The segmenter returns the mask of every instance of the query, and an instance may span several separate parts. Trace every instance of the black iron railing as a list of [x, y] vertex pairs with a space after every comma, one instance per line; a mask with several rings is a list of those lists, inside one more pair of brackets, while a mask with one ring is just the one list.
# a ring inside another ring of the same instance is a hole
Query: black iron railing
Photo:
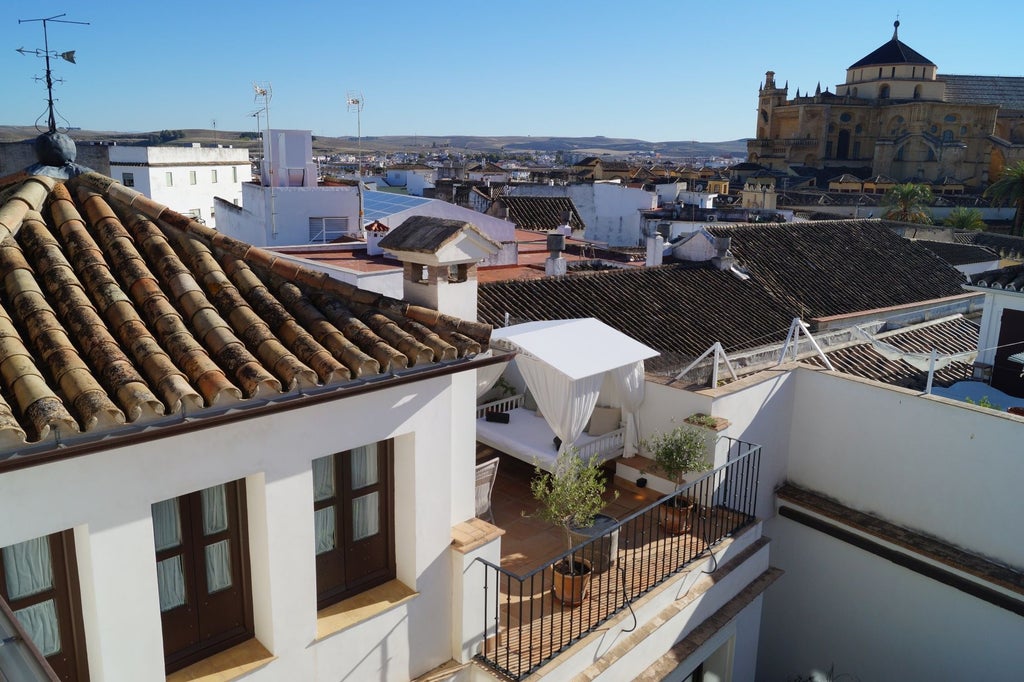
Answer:
[[[523, 678], [548, 662], [637, 599], [706, 554], [721, 541], [754, 522], [761, 446], [722, 436], [717, 442], [716, 450], [726, 449], [727, 463], [614, 524], [601, 529], [598, 534], [521, 577], [486, 560], [478, 559], [486, 573], [484, 581], [484, 641], [476, 659], [515, 681]], [[552, 595], [553, 566], [567, 560], [586, 560], [592, 567], [587, 595], [578, 605], [567, 605]], [[672, 529], [666, 511], [676, 498], [688, 500], [691, 510], [683, 515], [683, 528]]]

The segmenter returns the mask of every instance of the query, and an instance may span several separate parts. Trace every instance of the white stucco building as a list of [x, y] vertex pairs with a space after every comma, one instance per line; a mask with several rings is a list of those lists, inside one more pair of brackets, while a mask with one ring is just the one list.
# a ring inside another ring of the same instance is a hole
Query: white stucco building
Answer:
[[515, 195], [532, 196], [566, 196], [572, 199], [586, 228], [584, 238], [590, 241], [606, 243], [610, 246], [640, 246], [644, 237], [641, 211], [652, 210], [658, 206], [658, 194], [616, 182], [599, 182], [562, 185], [537, 185], [517, 186], [510, 192]]
[[[426, 216], [472, 223], [489, 237], [502, 245], [501, 251], [487, 258], [487, 265], [507, 265], [516, 263], [514, 225], [507, 221], [480, 214], [469, 209], [437, 200], [402, 194], [378, 191], [364, 187], [361, 194], [356, 185], [318, 186], [312, 159], [311, 131], [270, 130], [266, 133], [264, 141], [266, 165], [261, 182], [243, 184], [241, 206], [232, 206], [226, 202], [219, 202], [219, 231], [255, 245], [271, 247], [326, 243], [345, 237], [362, 238], [361, 228], [375, 221], [389, 228], [396, 227], [413, 215]], [[408, 181], [422, 175], [406, 175]]]
[[242, 200], [242, 184], [252, 179], [248, 150], [223, 146], [207, 147], [194, 144], [190, 146], [141, 147], [109, 146], [110, 175], [124, 185], [135, 189], [150, 198], [198, 220], [211, 227], [216, 227], [215, 199], [238, 206]]

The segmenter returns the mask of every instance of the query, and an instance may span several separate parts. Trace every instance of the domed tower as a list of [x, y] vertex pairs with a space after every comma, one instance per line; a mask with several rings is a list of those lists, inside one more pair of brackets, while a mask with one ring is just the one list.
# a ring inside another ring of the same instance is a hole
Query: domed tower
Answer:
[[894, 23], [894, 30], [892, 39], [847, 68], [845, 84], [837, 86], [837, 94], [865, 100], [909, 99], [942, 100], [944, 92], [944, 84], [936, 79], [937, 65], [899, 40], [898, 31], [900, 23], [897, 19]]

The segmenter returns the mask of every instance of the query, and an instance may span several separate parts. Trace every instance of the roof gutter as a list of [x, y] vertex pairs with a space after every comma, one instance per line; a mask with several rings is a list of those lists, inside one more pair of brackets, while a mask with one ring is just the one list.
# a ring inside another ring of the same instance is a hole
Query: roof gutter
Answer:
[[[345, 399], [509, 361], [515, 356], [514, 352], [482, 358], [478, 356], [450, 361], [421, 370], [410, 369], [397, 372], [385, 377], [371, 377], [337, 387], [323, 387], [310, 392], [285, 394], [248, 407], [236, 403], [222, 413], [189, 416], [183, 413], [168, 418], [177, 421], [148, 422], [133, 433], [119, 435], [108, 432], [76, 437], [77, 444], [66, 445], [58, 440], [26, 446], [25, 454], [11, 456], [0, 461], [0, 474], [20, 469], [52, 463], [115, 448], [127, 447], [181, 434], [195, 432], [284, 412]], [[117, 429], [122, 430], [133, 428], [129, 425]]]

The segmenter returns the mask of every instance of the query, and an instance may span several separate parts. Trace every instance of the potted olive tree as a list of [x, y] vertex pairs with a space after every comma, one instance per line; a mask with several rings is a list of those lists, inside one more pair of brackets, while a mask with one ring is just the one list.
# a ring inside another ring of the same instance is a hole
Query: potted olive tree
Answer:
[[[591, 526], [606, 504], [603, 496], [606, 484], [604, 472], [596, 455], [587, 461], [579, 457], [575, 448], [568, 448], [557, 455], [552, 472], [546, 472], [537, 467], [535, 476], [531, 482], [531, 492], [540, 505], [536, 513], [537, 517], [560, 527], [565, 534], [566, 548], [569, 552], [574, 545], [572, 531]], [[564, 604], [573, 605], [581, 603], [586, 595], [592, 569], [589, 561], [570, 555], [553, 566], [553, 585], [555, 594]]]
[[657, 434], [644, 442], [645, 449], [652, 453], [655, 461], [667, 478], [675, 484], [675, 493], [661, 508], [661, 523], [666, 531], [678, 534], [686, 532], [690, 529], [693, 504], [693, 500], [678, 491], [683, 483], [683, 474], [686, 472], [707, 470], [710, 466], [706, 460], [708, 442], [706, 430], [687, 426], [678, 426], [670, 431]]

